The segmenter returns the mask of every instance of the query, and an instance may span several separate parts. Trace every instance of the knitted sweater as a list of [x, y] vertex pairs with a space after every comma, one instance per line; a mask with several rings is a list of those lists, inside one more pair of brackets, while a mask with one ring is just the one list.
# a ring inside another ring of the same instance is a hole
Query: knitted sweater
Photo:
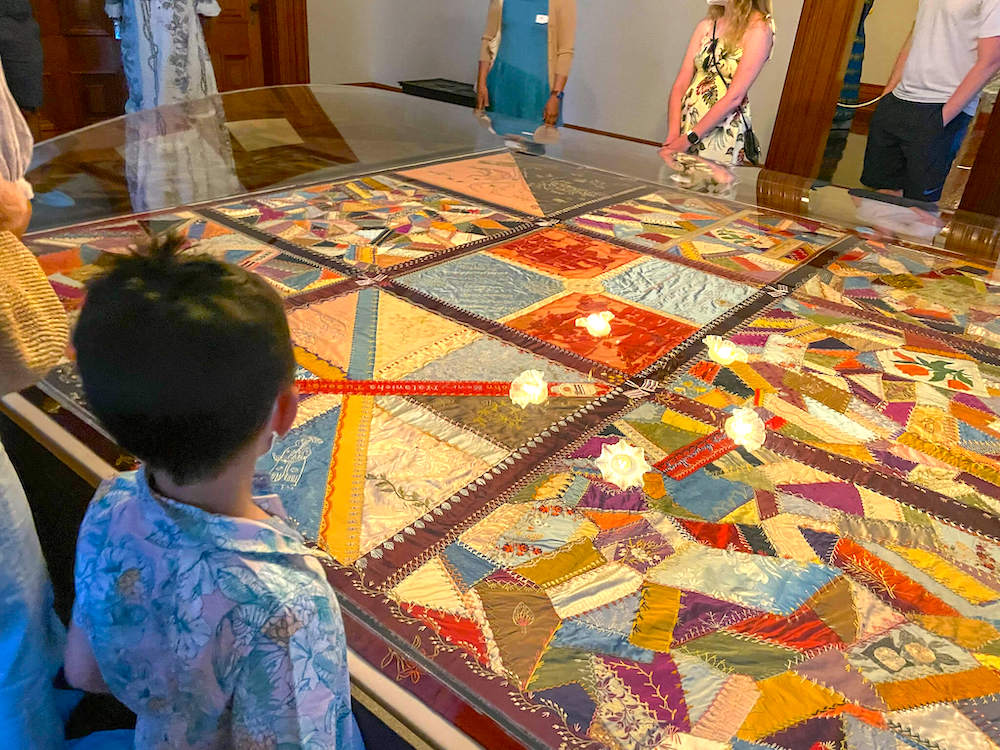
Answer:
[[12, 233], [4, 231], [0, 233], [0, 394], [22, 389], [34, 383], [59, 361], [65, 352], [69, 335], [66, 313], [35, 257]]

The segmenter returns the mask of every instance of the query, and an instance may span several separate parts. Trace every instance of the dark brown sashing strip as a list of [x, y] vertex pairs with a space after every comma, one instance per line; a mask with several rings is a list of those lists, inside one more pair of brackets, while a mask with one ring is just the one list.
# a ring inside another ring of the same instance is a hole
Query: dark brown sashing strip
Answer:
[[[1000, 542], [1000, 519], [982, 510], [961, 504], [946, 495], [917, 485], [864, 463], [840, 456], [769, 430], [764, 446], [775, 452], [825, 472], [833, 476], [912, 506], [946, 522]], [[724, 412], [675, 394], [666, 394], [657, 398], [659, 402], [680, 413], [720, 428], [727, 417]]]
[[448, 261], [504, 243], [508, 242], [519, 236], [527, 234], [539, 228], [537, 222], [525, 221], [511, 229], [485, 237], [467, 244], [433, 253], [384, 268], [383, 272], [393, 278]]
[[831, 301], [803, 294], [796, 296], [803, 303], [811, 306], [820, 307], [835, 313], [894, 327], [901, 331], [905, 331], [920, 335], [925, 338], [938, 340], [948, 348], [966, 353], [995, 366], [1000, 366], [1000, 349], [921, 325], [909, 322], [877, 312], [867, 307], [854, 308]]
[[[421, 647], [429, 634], [424, 623], [404, 621], [393, 603], [388, 598], [357, 590], [349, 569], [327, 567], [327, 578], [337, 592], [345, 618], [345, 629], [349, 645], [377, 668], [386, 659], [389, 667], [418, 668], [420, 677], [405, 688], [433, 707], [438, 700], [467, 705], [494, 722], [498, 730], [526, 748], [559, 747], [566, 738], [554, 731], [553, 723], [559, 719], [550, 712], [524, 711], [511, 700], [510, 693], [517, 690], [498, 677], [492, 679], [471, 670], [461, 648], [435, 649], [433, 654], [426, 653], [434, 644]], [[408, 664], [395, 666], [393, 654], [400, 655]], [[582, 740], [578, 746], [585, 747], [593, 744]], [[438, 692], [443, 687], [447, 692], [447, 696], [440, 696]], [[445, 706], [438, 709], [448, 719]], [[391, 679], [398, 680], [400, 675], [389, 673]]]
[[263, 243], [280, 249], [290, 254], [335, 270], [349, 277], [358, 275], [359, 271], [357, 267], [335, 257], [326, 256], [247, 224], [228, 216], [213, 208], [208, 208], [198, 211], [199, 215], [239, 232]]
[[573, 415], [563, 418], [515, 451], [505, 461], [468, 485], [446, 501], [447, 508], [440, 506], [422, 518], [423, 528], [411, 528], [414, 533], [405, 535], [403, 543], [387, 542], [363, 558], [363, 577], [366, 587], [385, 589], [438, 552], [438, 548], [478, 521], [482, 515], [490, 510], [497, 500], [552, 455], [567, 448], [595, 427], [628, 407], [631, 400], [620, 391], [613, 392], [596, 399]]
[[608, 381], [620, 381], [625, 379], [625, 373], [605, 364], [599, 363], [487, 318], [464, 310], [444, 301], [420, 291], [396, 282], [388, 282], [382, 286], [396, 296], [406, 300], [421, 308], [444, 316], [475, 330], [505, 341], [525, 350], [586, 375]]
[[[446, 645], [443, 649], [429, 639], [427, 626], [415, 618], [400, 613], [398, 606], [386, 597], [359, 587], [350, 569], [327, 567], [327, 578], [336, 591], [345, 615], [344, 622], [348, 644], [377, 669], [385, 661], [389, 662], [381, 671], [394, 668], [394, 653], [408, 661], [404, 669], [415, 665], [420, 671], [419, 679], [405, 684], [405, 688], [433, 708], [443, 703], [438, 712], [462, 729], [461, 724], [448, 714], [448, 705], [468, 706], [495, 725], [492, 729], [508, 736], [495, 738], [508, 743], [496, 747], [513, 747], [512, 740], [525, 748], [565, 747], [567, 741], [580, 750], [597, 750], [604, 746], [569, 730], [564, 724], [561, 732], [559, 716], [543, 705], [527, 712], [512, 697], [518, 689], [499, 676], [469, 667], [472, 660], [461, 647]], [[388, 672], [387, 677], [398, 681], [398, 675]], [[531, 700], [522, 694], [525, 703]]]
[[756, 277], [702, 261], [691, 259], [679, 254], [672, 253], [669, 249], [673, 244], [666, 247], [658, 247], [647, 245], [630, 240], [608, 236], [594, 230], [572, 224], [566, 224], [567, 230], [593, 239], [620, 246], [631, 251], [724, 278], [731, 281], [759, 287], [764, 283], [761, 279]]

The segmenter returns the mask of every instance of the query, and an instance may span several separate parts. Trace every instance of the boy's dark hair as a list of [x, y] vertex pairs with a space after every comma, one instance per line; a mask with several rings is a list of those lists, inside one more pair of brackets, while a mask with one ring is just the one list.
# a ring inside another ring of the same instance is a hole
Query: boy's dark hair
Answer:
[[96, 416], [121, 446], [182, 485], [213, 476], [265, 426], [279, 391], [293, 381], [295, 364], [288, 325], [278, 293], [260, 278], [243, 269], [206, 256], [178, 254], [184, 240], [172, 236], [164, 241], [153, 240], [144, 251], [114, 260], [108, 272], [91, 282], [73, 339], [85, 394]]

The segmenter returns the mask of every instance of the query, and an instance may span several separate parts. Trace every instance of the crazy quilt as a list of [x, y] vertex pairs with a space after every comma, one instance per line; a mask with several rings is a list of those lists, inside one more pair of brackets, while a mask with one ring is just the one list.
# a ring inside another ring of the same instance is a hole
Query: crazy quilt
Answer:
[[748, 361], [722, 366], [708, 359], [692, 364], [672, 381], [671, 390], [717, 409], [754, 402], [785, 421], [781, 434], [854, 461], [859, 471], [871, 466], [986, 515], [986, 524], [1000, 515], [1000, 365], [976, 358], [929, 335], [894, 327], [887, 317], [884, 324], [853, 317], [850, 312], [833, 311], [805, 298], [786, 300], [741, 326], [727, 338], [746, 353]]
[[59, 231], [27, 239], [27, 245], [37, 257], [50, 282], [69, 312], [76, 311], [84, 301], [86, 281], [105, 270], [110, 257], [128, 253], [149, 237], [172, 231], [183, 234], [189, 242], [188, 252], [208, 255], [246, 268], [260, 275], [285, 297], [319, 289], [345, 278], [343, 274], [287, 253], [246, 236], [227, 227], [189, 212], [156, 215], [143, 219], [95, 225], [78, 230]]
[[402, 171], [402, 176], [466, 195], [536, 217], [550, 216], [637, 189], [642, 183], [611, 173], [591, 169], [543, 157], [519, 153], [504, 152], [479, 157]]
[[[516, 407], [507, 396], [379, 395], [375, 389], [368, 393], [344, 395], [319, 394], [302, 396], [295, 426], [259, 464], [267, 472], [290, 514], [309, 538], [316, 540], [340, 562], [350, 564], [438, 507], [449, 496], [507, 458], [514, 449], [562, 417], [584, 407], [588, 401], [573, 397], [553, 397], [542, 407], [527, 411]], [[395, 381], [511, 381], [525, 370], [541, 370], [549, 383], [591, 383], [587, 377], [373, 287], [291, 309], [288, 316], [302, 377], [326, 380]]]
[[[557, 226], [540, 230], [486, 250], [441, 263], [400, 277], [399, 283], [481, 317], [494, 320], [598, 364], [631, 374], [645, 369], [699, 329], [756, 293], [756, 288], [588, 237]], [[579, 321], [606, 312], [611, 313], [609, 334], [597, 337]]]
[[466, 199], [407, 183], [386, 174], [247, 198], [214, 207], [213, 216], [251, 230], [268, 238], [278, 238], [284, 247], [308, 252], [314, 258], [344, 262], [350, 266], [365, 264], [387, 267], [506, 233], [520, 226], [523, 220]]
[[[144, 232], [183, 230], [193, 248], [251, 268], [274, 285], [285, 299], [302, 392], [296, 424], [259, 462], [304, 534], [333, 555], [328, 574], [340, 597], [349, 643], [356, 653], [485, 746], [707, 750], [965, 750], [1000, 746], [1000, 359], [994, 283], [986, 270], [970, 263], [844, 238], [837, 228], [671, 189], [653, 193], [624, 178], [539, 157], [503, 153], [223, 202], [213, 207], [56, 231], [28, 240], [69, 311], [80, 307], [84, 282]], [[71, 361], [50, 373], [43, 390], [93, 426]], [[548, 399], [522, 408], [507, 395], [510, 383], [532, 369], [543, 373]]]
[[757, 211], [740, 211], [737, 205], [701, 196], [668, 190], [647, 195], [586, 213], [571, 220], [571, 226], [596, 234], [667, 252], [676, 256], [762, 281], [773, 281], [811, 258], [825, 246], [844, 234], [814, 222]]
[[801, 288], [802, 293], [828, 300], [844, 305], [877, 312], [905, 322], [913, 323], [996, 347], [1000, 346], [1000, 286], [991, 269], [966, 260], [935, 256], [912, 249], [869, 242], [841, 255]]
[[385, 590], [406, 614], [429, 627], [479, 669], [505, 679], [510, 689], [530, 705], [548, 708], [564, 739], [614, 748], [724, 748], [911, 747], [989, 747], [998, 738], [994, 727], [980, 718], [1000, 691], [995, 654], [1000, 648], [1000, 576], [976, 568], [979, 538], [912, 511], [889, 497], [870, 492], [771, 450], [732, 450], [680, 482], [657, 469], [645, 475], [643, 486], [624, 490], [605, 481], [595, 463], [604, 446], [623, 440], [642, 448], [649, 462], [660, 462], [705, 438], [715, 427], [658, 403], [647, 403], [617, 419], [544, 468], [417, 567], [392, 578]]

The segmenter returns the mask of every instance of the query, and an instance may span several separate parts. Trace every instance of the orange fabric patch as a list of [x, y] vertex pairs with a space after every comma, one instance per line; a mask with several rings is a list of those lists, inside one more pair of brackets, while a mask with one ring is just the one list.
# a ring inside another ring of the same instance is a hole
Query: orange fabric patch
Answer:
[[642, 518], [641, 514], [626, 512], [604, 512], [593, 510], [586, 510], [585, 514], [600, 530], [608, 530], [618, 528], [633, 523]]
[[842, 649], [845, 644], [833, 629], [826, 624], [809, 606], [803, 606], [790, 616], [784, 617], [768, 613], [745, 620], [727, 628], [731, 632], [745, 634], [804, 652], [827, 647]]
[[62, 251], [50, 253], [40, 256], [36, 259], [47, 277], [58, 272], [64, 272], [78, 267], [82, 265], [82, 260], [80, 254], [79, 248], [73, 248]]
[[958, 612], [920, 585], [854, 542], [846, 538], [838, 541], [834, 550], [832, 563], [845, 571], [848, 576], [869, 589], [885, 602], [901, 612], [956, 616]]
[[1000, 692], [1000, 674], [988, 667], [981, 667], [969, 671], [880, 684], [875, 686], [877, 691], [890, 710], [903, 710], [940, 702], [952, 703], [957, 701], [982, 697]]

